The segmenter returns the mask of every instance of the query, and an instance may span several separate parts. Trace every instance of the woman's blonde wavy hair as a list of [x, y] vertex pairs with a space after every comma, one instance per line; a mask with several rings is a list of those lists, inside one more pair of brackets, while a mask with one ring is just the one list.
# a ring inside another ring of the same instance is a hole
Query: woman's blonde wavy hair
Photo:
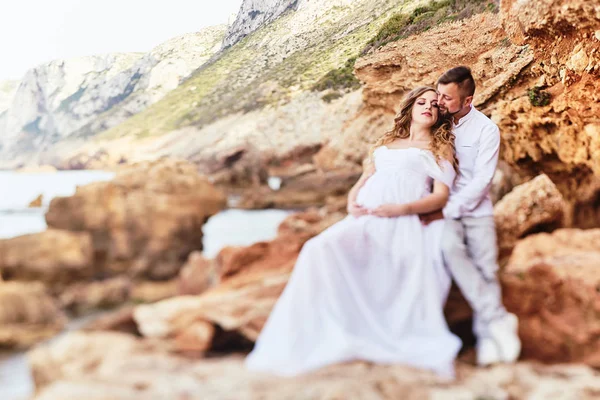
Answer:
[[[369, 162], [373, 163], [373, 153], [376, 148], [392, 142], [397, 139], [405, 139], [410, 137], [410, 127], [412, 119], [412, 109], [417, 98], [430, 91], [437, 92], [433, 87], [426, 86], [416, 88], [409, 92], [403, 100], [399, 111], [395, 117], [394, 122], [394, 128], [386, 133], [376, 141], [370, 152]], [[439, 164], [443, 158], [449, 158], [448, 149], [452, 149], [451, 162], [456, 172], [458, 172], [458, 160], [456, 156], [455, 145], [455, 136], [452, 132], [452, 124], [450, 118], [442, 117], [438, 112], [438, 119], [432, 128], [431, 136], [432, 138], [429, 147]]]

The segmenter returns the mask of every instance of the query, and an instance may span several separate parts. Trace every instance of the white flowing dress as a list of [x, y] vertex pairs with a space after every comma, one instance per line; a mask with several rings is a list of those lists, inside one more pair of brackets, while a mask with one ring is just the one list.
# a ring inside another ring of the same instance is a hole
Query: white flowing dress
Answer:
[[[354, 217], [350, 215], [305, 243], [300, 253], [288, 283], [261, 332], [253, 350], [246, 359], [246, 365], [250, 370], [270, 372], [278, 375], [289, 376], [307, 372], [329, 364], [354, 360], [365, 360], [379, 363], [408, 365], [432, 370], [450, 379], [454, 374], [454, 360], [461, 346], [460, 340], [449, 331], [443, 313], [443, 308], [452, 280], [443, 266], [440, 244], [443, 220], [424, 227], [416, 215], [388, 218], [369, 216]], [[444, 160], [439, 166], [430, 150], [415, 148], [394, 149], [382, 146], [375, 150], [374, 159], [376, 170], [358, 193], [356, 202], [370, 209], [388, 203], [403, 203], [415, 201], [431, 193], [433, 178], [452, 185], [455, 174], [451, 164]]]

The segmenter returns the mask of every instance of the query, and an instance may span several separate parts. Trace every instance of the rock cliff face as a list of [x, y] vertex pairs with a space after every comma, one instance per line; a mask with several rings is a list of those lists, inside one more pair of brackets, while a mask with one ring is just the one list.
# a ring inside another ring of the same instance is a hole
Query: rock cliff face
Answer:
[[478, 86], [475, 104], [498, 123], [503, 133], [503, 157], [526, 180], [545, 172], [557, 185], [572, 207], [566, 218], [568, 225], [587, 227], [600, 225], [598, 165], [598, 54], [599, 37], [598, 6], [591, 2], [571, 3], [560, 1], [502, 1], [501, 14], [483, 14], [469, 20], [432, 27], [425, 33], [400, 40], [358, 58], [356, 72], [364, 87], [327, 104], [320, 93], [308, 91], [317, 79], [359, 52], [392, 12], [409, 12], [422, 3], [375, 2], [371, 0], [339, 1], [244, 1], [236, 21], [223, 36], [233, 44], [206, 64], [164, 99], [89, 142], [90, 135], [142, 109], [153, 100], [136, 98], [80, 126], [71, 137], [27, 160], [70, 168], [100, 168], [167, 155], [188, 158], [223, 184], [263, 182], [270, 175], [288, 175], [293, 170], [355, 170], [375, 137], [389, 128], [396, 105], [407, 89], [419, 84], [431, 84], [449, 65], [468, 64], [473, 67]]
[[9, 108], [13, 98], [14, 94], [15, 94], [19, 84], [19, 81], [13, 80], [8, 80], [4, 81], [0, 81], [0, 115]]
[[578, 1], [574, 2], [545, 0], [541, 1], [506, 1], [502, 2], [501, 15], [503, 25], [511, 41], [517, 44], [525, 44], [533, 51], [535, 59], [512, 91], [496, 103], [492, 112], [493, 119], [499, 123], [504, 143], [504, 159], [525, 173], [534, 175], [542, 171], [548, 174], [557, 184], [565, 196], [572, 202], [572, 224], [587, 227], [600, 225], [597, 207], [600, 196], [600, 107], [600, 5], [596, 2]]
[[569, 203], [565, 216], [567, 226], [589, 227], [600, 226], [598, 203], [600, 196], [600, 155], [598, 141], [600, 137], [600, 52], [600, 21], [599, 6], [588, 2], [574, 3], [548, 0], [543, 2], [525, 1], [503, 1], [500, 15], [481, 15], [460, 23], [444, 25], [417, 36], [396, 42], [358, 60], [356, 64], [356, 74], [363, 82], [364, 106], [340, 136], [320, 151], [336, 154], [335, 162], [341, 165], [349, 159], [356, 161], [364, 156], [369, 141], [373, 141], [385, 127], [391, 126], [393, 111], [408, 89], [421, 84], [432, 84], [449, 65], [466, 64], [472, 67], [478, 85], [474, 103], [499, 125], [502, 137], [502, 158], [527, 180], [543, 172], [553, 180]]
[[264, 25], [270, 23], [286, 11], [295, 9], [303, 0], [244, 0], [239, 10], [235, 21], [229, 28], [223, 42], [223, 47], [229, 47]]
[[[158, 46], [147, 54], [118, 54], [54, 61], [30, 70], [21, 82], [5, 113], [0, 115], [0, 145], [4, 162], [20, 163], [27, 159], [34, 162], [40, 158], [31, 154], [37, 154], [68, 136], [84, 139], [98, 132], [114, 126], [159, 100], [167, 93], [179, 85], [181, 81], [217, 51], [226, 27], [218, 26], [195, 33], [174, 38]], [[27, 153], [25, 157], [18, 158], [21, 153]]]
[[[219, 42], [223, 36], [226, 25], [221, 25], [204, 29], [202, 31], [173, 38], [161, 44], [145, 55], [125, 73], [131, 77], [128, 85], [133, 86], [131, 93], [127, 93], [128, 87], [123, 90], [123, 100], [106, 112], [93, 118], [85, 125], [73, 132], [75, 137], [88, 137], [119, 124], [128, 118], [142, 111], [150, 105], [160, 100], [170, 91], [174, 89], [188, 76], [219, 50]], [[95, 86], [98, 92], [110, 90], [110, 82], [100, 82]], [[92, 97], [96, 94], [92, 92]]]
[[[79, 122], [72, 117], [78, 115], [86, 119], [96, 111], [103, 111], [102, 109], [115, 93], [111, 91], [99, 109], [85, 107], [74, 112], [75, 106], [74, 102], [80, 101], [87, 87], [103, 80], [119, 82], [121, 87], [126, 86], [126, 81], [120, 73], [131, 67], [142, 54], [115, 54], [103, 56], [94, 56], [54, 61], [29, 70], [23, 78], [8, 109], [0, 121], [0, 142], [3, 146], [5, 157], [16, 152], [30, 149], [34, 146], [41, 147], [62, 137], [76, 129]], [[71, 114], [71, 118], [63, 118], [67, 114]]]

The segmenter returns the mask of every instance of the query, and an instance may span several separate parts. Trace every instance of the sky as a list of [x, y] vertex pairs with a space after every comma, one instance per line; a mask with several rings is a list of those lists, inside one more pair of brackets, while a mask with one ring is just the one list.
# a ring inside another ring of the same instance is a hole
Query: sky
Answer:
[[98, 54], [118, 52], [147, 52], [157, 45], [173, 37], [186, 33], [198, 31], [204, 27], [226, 23], [230, 15], [236, 13], [241, 5], [242, 0], [41, 0], [11, 0], [2, 5], [2, 12], [0, 16], [0, 80], [9, 79], [20, 79], [28, 69], [52, 60]]

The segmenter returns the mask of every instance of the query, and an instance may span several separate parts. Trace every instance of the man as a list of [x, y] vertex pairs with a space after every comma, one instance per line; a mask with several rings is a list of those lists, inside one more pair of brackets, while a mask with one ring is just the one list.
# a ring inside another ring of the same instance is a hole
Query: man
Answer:
[[456, 283], [474, 311], [474, 332], [477, 338], [477, 364], [484, 366], [499, 362], [514, 362], [519, 356], [521, 344], [517, 334], [518, 321], [515, 315], [508, 313], [502, 304], [500, 287], [496, 274], [498, 268], [496, 234], [493, 216], [493, 207], [489, 193], [493, 176], [498, 162], [500, 140], [499, 129], [491, 120], [472, 106], [475, 84], [470, 69], [464, 65], [447, 70], [437, 82], [439, 112], [452, 117], [453, 129], [460, 172], [451, 191], [449, 201], [443, 210], [421, 217], [425, 225], [435, 219], [446, 218], [442, 246], [444, 260]]

